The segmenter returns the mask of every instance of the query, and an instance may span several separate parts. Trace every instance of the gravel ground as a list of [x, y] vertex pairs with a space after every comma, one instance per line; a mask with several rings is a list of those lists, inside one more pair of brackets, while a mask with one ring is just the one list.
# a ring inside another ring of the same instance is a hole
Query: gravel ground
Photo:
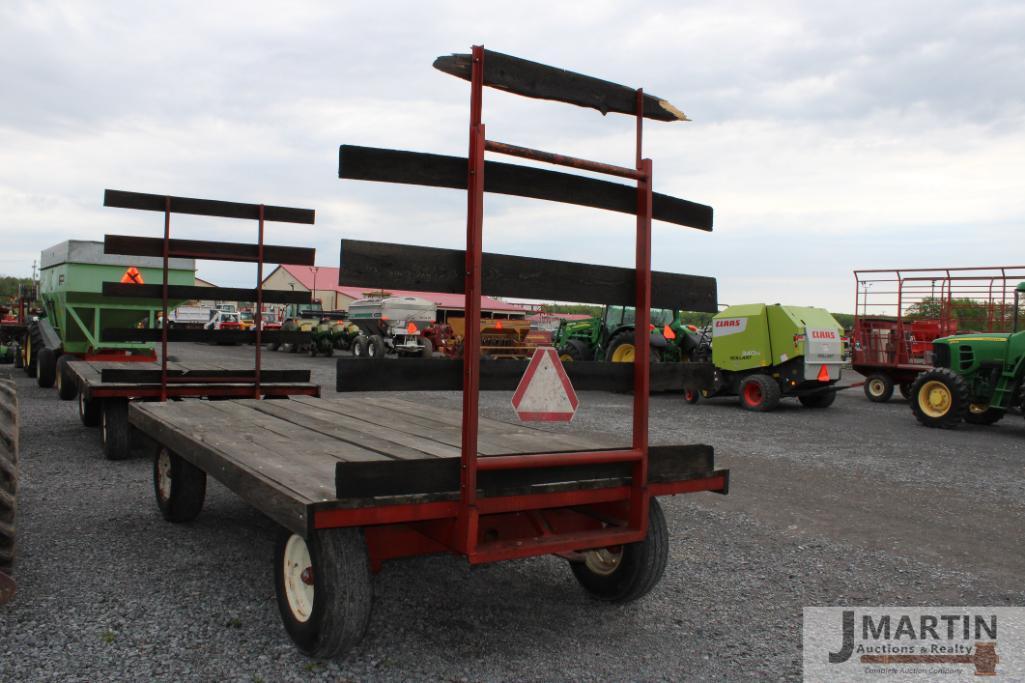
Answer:
[[[375, 607], [368, 638], [345, 660], [312, 662], [295, 651], [278, 620], [272, 578], [274, 524], [211, 479], [204, 514], [187, 526], [162, 521], [153, 500], [150, 462], [142, 456], [118, 463], [103, 460], [96, 432], [80, 426], [74, 403], [65, 403], [18, 372], [23, 424], [17, 597], [0, 611], [0, 681], [86, 681], [627, 680], [798, 680], [802, 606], [851, 604], [1025, 605], [1023, 531], [1025, 527], [1025, 421], [1015, 414], [994, 427], [939, 431], [918, 427], [902, 399], [883, 405], [869, 403], [857, 389], [842, 393], [829, 411], [801, 410], [795, 402], [772, 414], [748, 413], [726, 399], [688, 406], [678, 397], [652, 397], [652, 443], [710, 443], [716, 447], [718, 465], [732, 468], [731, 495], [699, 494], [664, 499], [672, 544], [668, 572], [653, 594], [626, 607], [597, 604], [580, 590], [562, 560], [541, 558], [471, 568], [455, 557], [434, 557], [392, 562], [375, 578]], [[606, 431], [613, 442], [629, 423], [629, 397], [586, 393], [573, 428]], [[314, 378], [333, 396], [334, 370], [330, 359], [267, 352], [269, 367], [315, 367]], [[174, 345], [176, 357], [195, 359], [249, 359], [248, 349]], [[509, 394], [484, 394], [483, 411], [491, 417], [510, 419]], [[458, 394], [430, 395], [430, 400], [458, 404]]]

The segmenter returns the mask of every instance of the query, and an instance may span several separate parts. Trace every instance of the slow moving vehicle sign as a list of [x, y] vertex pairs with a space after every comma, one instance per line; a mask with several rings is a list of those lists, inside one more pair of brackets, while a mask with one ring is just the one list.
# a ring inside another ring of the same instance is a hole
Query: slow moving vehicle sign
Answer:
[[559, 421], [568, 422], [572, 420], [579, 404], [578, 398], [555, 349], [551, 347], [540, 347], [535, 350], [526, 370], [517, 387], [512, 399], [512, 405], [521, 421]]

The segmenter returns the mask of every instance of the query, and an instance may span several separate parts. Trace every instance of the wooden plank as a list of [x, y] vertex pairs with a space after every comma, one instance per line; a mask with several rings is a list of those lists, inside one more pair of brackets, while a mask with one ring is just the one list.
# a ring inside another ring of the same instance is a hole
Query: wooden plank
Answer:
[[[404, 461], [381, 461], [358, 463], [339, 463], [336, 467], [336, 495], [339, 499], [420, 494], [438, 495], [460, 490], [460, 458], [437, 458], [432, 460]], [[504, 495], [510, 491], [562, 482], [604, 480], [610, 485], [630, 480], [631, 466], [628, 462], [598, 465], [585, 465], [550, 468], [490, 471], [478, 471], [478, 487], [485, 496]], [[683, 480], [711, 474], [714, 467], [714, 452], [712, 446], [702, 445], [654, 446], [649, 449], [649, 483]]]
[[[621, 436], [622, 444], [610, 443], [609, 436], [590, 433], [572, 432], [541, 429], [529, 423], [504, 421], [478, 416], [479, 435], [502, 442], [512, 437], [520, 440], [524, 445], [517, 447], [521, 450], [537, 450], [547, 448], [570, 449], [595, 449], [615, 447], [629, 448], [629, 436]], [[427, 402], [414, 402], [387, 395], [365, 397], [364, 403], [380, 406], [407, 416], [420, 416], [453, 427], [462, 428], [462, 408], [444, 407]], [[506, 452], [511, 452], [510, 444], [506, 444]]]
[[[168, 331], [168, 341], [179, 342], [194, 342], [247, 344], [255, 340], [255, 333], [251, 330], [216, 330], [172, 328]], [[153, 328], [107, 328], [102, 331], [101, 339], [111, 342], [151, 342], [160, 341], [162, 330]], [[264, 330], [261, 335], [263, 343], [301, 343], [308, 340], [311, 336], [309, 332], [274, 330]]]
[[[463, 361], [452, 359], [395, 358], [381, 359], [339, 357], [337, 361], [336, 388], [338, 392], [399, 391], [462, 391]], [[595, 361], [578, 361], [563, 364], [576, 391], [606, 391], [627, 392], [633, 389], [633, 363], [611, 363]], [[684, 386], [701, 384], [697, 378], [707, 377], [711, 370], [709, 364], [687, 363], [653, 363], [650, 367], [651, 392], [682, 390]], [[480, 365], [480, 390], [514, 391], [527, 368], [528, 360], [483, 360]]]
[[[203, 260], [217, 260], [239, 262], [257, 262], [259, 245], [255, 244], [179, 239], [171, 238], [169, 242], [169, 257], [174, 258], [191, 258]], [[104, 253], [141, 256], [163, 257], [163, 239], [121, 235], [105, 235], [104, 244]], [[314, 265], [315, 249], [309, 248], [278, 245], [264, 245], [264, 263], [281, 263], [293, 265]]]
[[[557, 101], [583, 107], [596, 109], [604, 115], [610, 112], [636, 115], [636, 89], [601, 79], [489, 50], [484, 50], [483, 85], [530, 98]], [[643, 113], [645, 118], [663, 121], [689, 120], [684, 113], [663, 99], [646, 93], [643, 100]], [[438, 57], [432, 66], [442, 72], [471, 81], [472, 54], [457, 54]]]
[[[482, 261], [482, 294], [490, 296], [508, 296], [533, 299], [630, 306], [636, 302], [634, 269], [489, 253], [484, 253]], [[339, 285], [453, 293], [464, 293], [465, 250], [343, 239], [340, 248]], [[717, 313], [717, 288], [715, 278], [664, 272], [652, 272], [651, 307]]]
[[[181, 285], [168, 285], [168, 298], [174, 300], [215, 300], [245, 302], [255, 302], [257, 298], [257, 290], [253, 288], [208, 287]], [[102, 286], [103, 296], [130, 298], [162, 299], [163, 289], [162, 284], [146, 284], [140, 285], [110, 282], [104, 282]], [[263, 289], [263, 302], [274, 304], [309, 304], [312, 300], [312, 292], [307, 292]]]
[[[202, 368], [178, 369], [169, 364], [167, 377], [188, 379], [192, 376], [220, 380], [231, 378], [236, 382], [255, 381], [255, 373], [253, 368], [238, 369]], [[159, 384], [161, 380], [161, 373], [160, 369], [112, 368], [103, 368], [100, 373], [101, 383], [126, 383]], [[311, 370], [283, 369], [261, 369], [261, 384], [284, 383], [310, 383]], [[209, 380], [196, 379], [196, 382]]]
[[[488, 160], [485, 164], [485, 191], [579, 205], [636, 215], [637, 209], [637, 190], [633, 186], [572, 174]], [[339, 152], [339, 178], [409, 184], [467, 190], [467, 158], [349, 145], [341, 145]], [[712, 231], [713, 207], [659, 193], [653, 193], [653, 219], [708, 231]]]
[[336, 439], [340, 442], [354, 444], [377, 454], [378, 458], [401, 459], [418, 459], [439, 457], [437, 451], [444, 448], [446, 456], [452, 456], [452, 448], [440, 447], [434, 442], [370, 424], [371, 429], [351, 427], [337, 423], [339, 415], [318, 409], [314, 406], [292, 401], [253, 401], [251, 408], [293, 424], [300, 428]]
[[[170, 209], [172, 213], [258, 220], [260, 216], [260, 205], [225, 201], [170, 196]], [[167, 196], [161, 195], [106, 189], [104, 197], [104, 206], [111, 207], [165, 212]], [[264, 221], [310, 224], [315, 223], [315, 210], [264, 205]]]

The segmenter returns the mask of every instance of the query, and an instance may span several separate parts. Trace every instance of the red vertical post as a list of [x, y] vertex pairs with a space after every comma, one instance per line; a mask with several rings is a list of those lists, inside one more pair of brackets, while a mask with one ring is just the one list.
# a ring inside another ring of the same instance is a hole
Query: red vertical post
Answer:
[[256, 292], [256, 310], [254, 314], [255, 336], [255, 374], [254, 399], [260, 399], [261, 368], [262, 330], [262, 315], [263, 295], [262, 288], [264, 257], [264, 223], [265, 209], [264, 205], [260, 204], [259, 209], [257, 279]]
[[472, 61], [468, 170], [467, 226], [465, 263], [465, 332], [463, 348], [463, 407], [461, 445], [461, 504], [457, 542], [468, 553], [474, 552], [476, 548], [478, 514], [476, 506], [480, 342], [480, 314], [485, 134], [482, 122], [482, 106], [484, 51], [482, 46], [472, 46]]
[[643, 157], [643, 90], [638, 88], [636, 98], [636, 169], [643, 174], [637, 185], [635, 269], [635, 342], [632, 447], [641, 452], [641, 458], [633, 465], [630, 516], [631, 527], [646, 530], [648, 509], [647, 490], [648, 447], [648, 411], [650, 380], [651, 225], [652, 217], [652, 161]]
[[160, 401], [165, 402], [167, 398], [167, 354], [168, 332], [169, 327], [168, 308], [169, 246], [169, 238], [171, 207], [171, 196], [165, 196], [164, 237], [162, 248], [162, 309], [161, 342], [161, 378]]
[[[897, 284], [898, 288], [897, 309], [897, 343], [893, 363], [900, 364], [905, 362], [904, 343], [905, 334], [904, 325], [903, 302], [903, 280], [898, 270], [897, 273]], [[910, 354], [907, 354], [908, 360], [910, 362]]]

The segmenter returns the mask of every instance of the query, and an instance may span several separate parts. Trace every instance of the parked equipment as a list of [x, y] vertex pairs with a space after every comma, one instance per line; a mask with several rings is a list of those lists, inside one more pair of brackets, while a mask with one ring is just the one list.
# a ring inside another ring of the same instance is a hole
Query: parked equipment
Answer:
[[[563, 361], [602, 360], [613, 362], [633, 362], [636, 352], [634, 344], [635, 310], [632, 306], [604, 306], [601, 317], [575, 321], [563, 321], [556, 333], [554, 342]], [[652, 308], [649, 314], [651, 356], [657, 361], [675, 362], [683, 359], [680, 345], [683, 340], [683, 328], [679, 312], [670, 309]]]
[[436, 322], [437, 308], [436, 303], [417, 297], [405, 296], [400, 297], [369, 297], [352, 302], [349, 306], [349, 319], [363, 333], [353, 341], [353, 356], [371, 358], [382, 357], [387, 353], [394, 353], [399, 356], [418, 356], [429, 358], [433, 355], [434, 346], [431, 340], [422, 333]]
[[742, 407], [755, 411], [770, 411], [776, 407], [782, 397], [794, 396], [807, 408], [826, 408], [834, 402], [836, 393], [835, 385], [841, 377], [842, 355], [841, 341], [843, 329], [825, 309], [774, 304], [747, 304], [728, 307], [713, 318], [711, 338], [703, 342], [700, 332], [688, 331], [690, 355], [695, 361], [711, 347], [711, 362], [714, 367], [710, 384], [688, 386], [685, 391], [686, 400], [694, 404], [700, 397], [739, 396]]
[[[68, 385], [65, 364], [72, 359], [123, 361], [155, 361], [154, 347], [151, 343], [108, 339], [105, 331], [112, 328], [155, 327], [160, 300], [151, 298], [121, 298], [104, 287], [111, 284], [132, 288], [143, 287], [146, 279], [162, 278], [163, 259], [145, 256], [126, 256], [105, 252], [104, 243], [71, 240], [42, 251], [40, 279], [40, 296], [44, 311], [41, 317], [28, 323], [22, 344], [22, 361], [27, 374], [36, 377], [40, 387], [57, 386], [61, 398], [67, 400], [75, 398], [74, 385]], [[194, 285], [195, 261], [190, 258], [169, 259], [168, 274], [169, 282], [176, 285]]]
[[1016, 283], [1025, 278], [1025, 266], [932, 269], [855, 270], [856, 296], [855, 318], [853, 330], [852, 368], [865, 376], [864, 391], [868, 399], [875, 402], [888, 402], [897, 387], [905, 398], [910, 398], [912, 384], [921, 373], [934, 366], [933, 344], [936, 339], [964, 332], [1007, 332], [1011, 326], [1012, 302]]
[[932, 359], [935, 367], [920, 374], [912, 385], [910, 393], [911, 409], [918, 421], [927, 427], [952, 428], [962, 421], [979, 425], [992, 425], [1001, 419], [1012, 408], [1024, 407], [1023, 382], [1025, 378], [1025, 331], [1020, 331], [1021, 305], [1025, 298], [1025, 282], [1020, 282], [1014, 292], [1011, 332], [962, 334], [940, 338], [932, 342]]
[[[511, 360], [530, 358], [539, 342], [531, 336], [531, 323], [524, 319], [509, 319], [481, 318], [480, 339], [480, 350], [482, 357]], [[450, 358], [462, 358], [465, 335], [465, 317], [449, 317], [445, 323], [440, 323], [427, 328], [423, 335], [432, 343], [434, 348]]]

